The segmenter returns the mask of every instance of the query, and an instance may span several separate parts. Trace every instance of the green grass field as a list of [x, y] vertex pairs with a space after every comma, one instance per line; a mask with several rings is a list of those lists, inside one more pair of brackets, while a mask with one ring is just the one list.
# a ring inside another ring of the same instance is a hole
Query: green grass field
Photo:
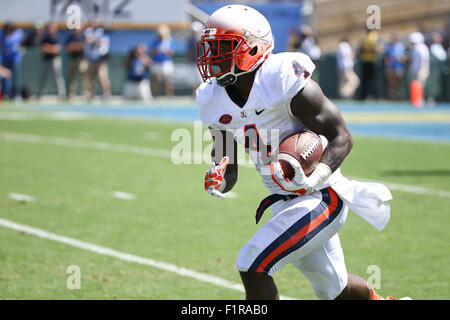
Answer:
[[[233, 190], [237, 196], [222, 201], [211, 197], [203, 191], [203, 178], [208, 164], [174, 165], [169, 157], [131, 150], [161, 149], [170, 151], [177, 142], [171, 141], [171, 133], [178, 128], [194, 129], [192, 124], [93, 117], [83, 119], [59, 121], [38, 117], [30, 120], [0, 120], [0, 218], [60, 235], [142, 257], [168, 263], [225, 279], [234, 283], [241, 283], [234, 263], [240, 248], [270, 216], [270, 209], [257, 226], [254, 221], [254, 212], [261, 199], [267, 195], [256, 170], [240, 167], [238, 183]], [[110, 257], [0, 226], [0, 299], [244, 299], [244, 293], [163, 270]], [[352, 212], [340, 233], [348, 271], [369, 279], [367, 267], [377, 265], [381, 272], [380, 295], [400, 297], [406, 295], [416, 299], [450, 299], [449, 243], [450, 197], [393, 190], [391, 221], [383, 231], [379, 232]], [[341, 168], [344, 175], [450, 192], [450, 144], [438, 144], [400, 140], [355, 137], [355, 146]], [[307, 279], [291, 266], [287, 266], [274, 275], [280, 294], [299, 299], [316, 299]], [[65, 284], [68, 278], [67, 267], [77, 265], [81, 272], [80, 290], [69, 290]], [[34, 202], [17, 201], [8, 197], [11, 192], [33, 196]], [[112, 197], [112, 191], [122, 191], [136, 195], [134, 201]], [[101, 149], [100, 144], [88, 142], [104, 142], [110, 147]], [[133, 149], [123, 145], [142, 147]]]

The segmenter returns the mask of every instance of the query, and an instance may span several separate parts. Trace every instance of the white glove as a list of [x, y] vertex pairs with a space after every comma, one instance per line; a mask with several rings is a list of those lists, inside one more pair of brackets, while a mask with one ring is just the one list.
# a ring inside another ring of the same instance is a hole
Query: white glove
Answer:
[[224, 177], [227, 166], [229, 162], [229, 157], [226, 155], [216, 167], [215, 162], [212, 162], [209, 169], [206, 173], [204, 181], [204, 187], [206, 192], [213, 196], [223, 199], [226, 197], [222, 192], [225, 188], [226, 184]]
[[279, 160], [287, 160], [293, 168], [295, 173], [294, 177], [290, 179], [285, 177], [284, 173], [279, 162], [271, 162], [271, 175], [273, 180], [282, 190], [303, 195], [309, 194], [315, 191], [317, 187], [323, 183], [332, 173], [331, 169], [324, 163], [320, 163], [309, 177], [306, 176], [299, 162], [292, 156], [285, 154], [279, 154]]

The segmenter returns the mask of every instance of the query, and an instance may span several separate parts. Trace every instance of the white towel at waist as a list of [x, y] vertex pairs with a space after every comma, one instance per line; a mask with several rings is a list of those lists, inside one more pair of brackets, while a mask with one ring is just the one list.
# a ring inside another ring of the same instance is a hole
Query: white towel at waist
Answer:
[[388, 188], [382, 184], [370, 182], [362, 182], [354, 180], [349, 180], [342, 175], [338, 169], [326, 182], [326, 187], [331, 186], [347, 206], [377, 229], [380, 232], [386, 225], [390, 218], [390, 206], [388, 201], [393, 199], [393, 198]]

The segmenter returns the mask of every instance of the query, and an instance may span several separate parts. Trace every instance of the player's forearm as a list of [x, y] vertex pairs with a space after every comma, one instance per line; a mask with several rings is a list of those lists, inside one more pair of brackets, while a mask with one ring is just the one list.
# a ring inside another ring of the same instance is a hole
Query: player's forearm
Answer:
[[342, 163], [351, 150], [353, 146], [353, 140], [351, 135], [348, 130], [342, 130], [342, 132], [333, 139], [328, 141], [328, 144], [323, 154], [320, 163], [326, 163], [333, 173], [337, 168], [339, 168]]
[[238, 176], [237, 171], [238, 171], [237, 166], [238, 168], [237, 164], [229, 164], [225, 173], [224, 179], [226, 184], [224, 190], [221, 192], [225, 193], [229, 191], [233, 188], [237, 181]]
[[292, 113], [299, 118], [311, 130], [326, 137], [329, 142], [322, 156], [321, 163], [325, 164], [334, 172], [341, 164], [352, 148], [353, 142], [351, 134], [337, 106], [327, 98], [324, 95], [318, 84], [311, 80], [301, 93], [292, 99], [291, 104]]
[[232, 132], [223, 131], [211, 128], [209, 128], [214, 142], [213, 147], [211, 151], [211, 157], [212, 161], [216, 164], [220, 163], [226, 155], [229, 159], [229, 163], [225, 171], [224, 178], [224, 182], [225, 188], [220, 192], [225, 193], [229, 191], [233, 188], [237, 181], [238, 174], [237, 151], [237, 145], [234, 139]]
[[[227, 166], [224, 177], [225, 182], [225, 188], [221, 192], [225, 193], [229, 191], [233, 188], [237, 181], [238, 175], [238, 168], [237, 159], [234, 157], [230, 157], [230, 162]], [[215, 148], [213, 148], [211, 154], [211, 158], [214, 163], [218, 164], [224, 156], [223, 153], [216, 155]]]

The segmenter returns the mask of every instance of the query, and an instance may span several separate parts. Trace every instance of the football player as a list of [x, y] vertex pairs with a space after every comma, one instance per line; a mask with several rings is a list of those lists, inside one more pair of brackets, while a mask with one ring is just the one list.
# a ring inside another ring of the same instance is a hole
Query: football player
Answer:
[[[211, 166], [206, 173], [204, 187], [209, 194], [222, 198], [233, 188], [238, 178], [237, 143], [243, 144], [271, 195], [263, 200], [258, 210], [257, 222], [265, 209], [272, 205], [272, 216], [241, 249], [237, 258], [237, 266], [246, 291], [246, 299], [278, 299], [279, 295], [272, 275], [284, 265], [291, 263], [307, 277], [318, 299], [382, 299], [362, 278], [347, 272], [338, 234], [346, 219], [349, 208], [358, 213], [381, 231], [389, 219], [390, 206], [387, 202], [393, 197], [384, 185], [349, 181], [340, 174], [339, 167], [353, 146], [352, 136], [338, 109], [322, 92], [318, 84], [310, 79], [315, 67], [309, 57], [301, 53], [290, 52], [273, 54], [274, 41], [269, 23], [264, 16], [252, 8], [241, 5], [230, 5], [218, 9], [209, 17], [197, 46], [197, 65], [204, 82], [198, 89], [196, 97], [202, 121], [209, 127], [214, 140]], [[288, 136], [303, 129], [313, 131], [320, 135], [324, 144], [324, 151], [319, 165], [309, 177], [305, 176], [298, 162], [291, 163], [295, 170], [294, 179], [286, 179], [277, 160], [274, 155], [279, 143]]]

